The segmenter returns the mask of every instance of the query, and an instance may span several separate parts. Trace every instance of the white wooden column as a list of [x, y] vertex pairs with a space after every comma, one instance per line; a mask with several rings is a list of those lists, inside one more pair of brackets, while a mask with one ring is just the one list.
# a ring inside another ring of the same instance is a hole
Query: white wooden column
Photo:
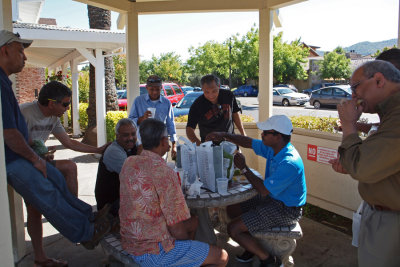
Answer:
[[106, 142], [106, 135], [105, 118], [106, 114], [105, 103], [105, 77], [104, 62], [104, 58], [102, 54], [103, 51], [100, 49], [96, 49], [96, 59], [95, 72], [96, 80], [95, 78], [96, 94], [96, 112], [97, 134], [97, 146], [103, 146]]
[[[64, 128], [67, 128], [68, 126], [68, 115], [67, 110], [63, 115], [63, 124]], [[61, 69], [63, 77], [65, 75], [67, 75], [67, 64], [65, 63], [63, 64]]]
[[72, 119], [73, 137], [79, 137], [81, 134], [79, 122], [79, 85], [78, 80], [79, 76], [79, 72], [77, 67], [78, 63], [76, 60], [71, 60], [70, 63], [71, 70], [72, 90]]
[[263, 121], [272, 116], [272, 98], [273, 76], [273, 38], [272, 34], [273, 20], [273, 13], [271, 9], [267, 8], [259, 9], [259, 92], [258, 96], [259, 104], [259, 121]]
[[397, 48], [400, 48], [400, 0], [399, 1], [399, 8], [398, 23], [398, 37], [397, 44]]
[[[18, 255], [20, 251], [24, 252], [25, 248], [24, 239], [21, 243], [19, 238], [13, 240], [12, 236], [12, 232], [14, 233], [19, 230], [24, 231], [24, 228], [18, 230], [14, 224], [13, 228], [12, 230], [10, 211], [19, 210], [14, 207], [22, 207], [22, 202], [20, 196], [18, 205], [12, 205], [13, 201], [9, 202], [5, 160], [2, 114], [1, 103], [0, 101], [0, 215], [0, 257], [2, 266], [14, 266], [14, 261], [19, 260], [22, 255]], [[0, 30], [8, 30], [12, 31], [12, 0], [0, 0]], [[15, 200], [14, 196], [19, 196], [11, 189], [10, 199]], [[14, 259], [13, 248], [16, 254]], [[21, 217], [14, 217], [15, 219]]]
[[139, 75], [139, 52], [138, 19], [138, 13], [133, 7], [132, 10], [127, 14], [126, 19], [126, 39], [127, 61], [127, 111], [129, 115], [129, 113], [135, 98], [140, 95], [139, 84], [140, 84]]

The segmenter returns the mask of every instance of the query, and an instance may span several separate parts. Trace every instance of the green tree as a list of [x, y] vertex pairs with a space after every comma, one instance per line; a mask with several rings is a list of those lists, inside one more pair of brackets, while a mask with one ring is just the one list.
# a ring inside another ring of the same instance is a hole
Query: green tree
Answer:
[[139, 64], [140, 83], [146, 83], [146, 81], [149, 75], [151, 75], [154, 71], [154, 69], [152, 67], [152, 62], [148, 60], [144, 60], [139, 63]]
[[152, 62], [151, 62], [153, 70], [154, 70], [154, 74], [159, 76], [164, 81], [171, 81], [175, 82], [182, 83], [183, 73], [183, 65], [180, 59], [180, 56], [175, 54], [175, 52], [162, 53], [158, 58], [154, 56], [152, 58]]
[[309, 50], [303, 46], [299, 39], [294, 41], [289, 44], [282, 41], [282, 31], [276, 36], [274, 36], [273, 43], [273, 75], [275, 83], [288, 83], [296, 79], [305, 80], [308, 76], [305, 69], [304, 70], [303, 64], [307, 62], [306, 60], [309, 53]]
[[115, 76], [116, 84], [118, 88], [126, 88], [127, 81], [126, 62], [126, 55], [119, 55], [117, 56], [113, 56], [113, 60], [115, 72]]
[[324, 54], [324, 60], [320, 64], [320, 69], [318, 73], [324, 79], [331, 79], [336, 80], [343, 79], [347, 79], [351, 76], [350, 59], [346, 59], [344, 48], [338, 47], [331, 52], [329, 52]]
[[[229, 47], [231, 44], [232, 50], [230, 55], [231, 61], [231, 65], [233, 76], [238, 79], [243, 83], [245, 83], [250, 79], [254, 80], [258, 80], [259, 70], [259, 30], [253, 26], [247, 33], [240, 38], [238, 35], [233, 36], [224, 43]], [[230, 41], [233, 40], [233, 43]]]
[[79, 89], [79, 102], [82, 103], [88, 103], [89, 97], [89, 70], [81, 70], [79, 73], [78, 81]]
[[208, 41], [203, 45], [197, 48], [191, 47], [189, 49], [190, 57], [187, 62], [190, 73], [201, 76], [208, 74], [214, 74], [222, 79], [229, 79], [229, 48], [226, 44], [222, 44], [212, 41]]
[[160, 55], [160, 57], [153, 56], [151, 60], [145, 60], [139, 63], [140, 81], [141, 83], [145, 83], [148, 76], [152, 74], [158, 75], [163, 81], [170, 81], [180, 83], [185, 83], [186, 81], [184, 73], [184, 66], [180, 58], [180, 56], [175, 54], [175, 52], [167, 52], [169, 53], [164, 53]]
[[378, 56], [383, 52], [393, 48], [396, 48], [396, 45], [392, 46], [394, 47], [384, 47], [382, 50], [381, 52], [379, 49], [371, 56], [375, 58]]

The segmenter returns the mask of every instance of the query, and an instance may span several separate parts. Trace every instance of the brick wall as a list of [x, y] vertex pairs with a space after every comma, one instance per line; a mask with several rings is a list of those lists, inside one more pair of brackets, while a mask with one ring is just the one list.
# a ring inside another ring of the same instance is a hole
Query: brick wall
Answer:
[[45, 68], [33, 68], [25, 67], [22, 72], [18, 73], [16, 76], [16, 96], [19, 103], [31, 102], [36, 99], [35, 96], [35, 88], [39, 92], [41, 88], [45, 83]]

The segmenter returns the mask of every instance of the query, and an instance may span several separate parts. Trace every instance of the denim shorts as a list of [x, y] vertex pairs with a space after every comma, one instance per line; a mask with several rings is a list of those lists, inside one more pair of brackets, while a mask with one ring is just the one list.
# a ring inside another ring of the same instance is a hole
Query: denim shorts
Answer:
[[159, 254], [146, 254], [138, 256], [131, 255], [135, 262], [137, 262], [140, 266], [145, 267], [171, 266], [190, 267], [201, 266], [207, 257], [209, 252], [209, 245], [205, 243], [197, 241], [191, 240], [176, 240], [174, 248], [168, 252], [165, 252], [160, 242], [159, 244], [160, 252]]

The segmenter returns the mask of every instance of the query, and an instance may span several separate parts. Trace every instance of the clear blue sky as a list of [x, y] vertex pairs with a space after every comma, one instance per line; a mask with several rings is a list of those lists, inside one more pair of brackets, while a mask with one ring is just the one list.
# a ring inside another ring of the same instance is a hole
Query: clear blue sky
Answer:
[[[363, 41], [379, 41], [397, 38], [398, 30], [399, 0], [310, 0], [280, 10], [283, 27], [275, 29], [275, 33], [282, 31], [284, 40], [289, 42], [299, 38], [304, 42], [311, 45], [319, 46], [321, 50], [329, 51], [339, 46], [345, 47]], [[149, 59], [153, 55], [173, 51], [180, 55], [184, 61], [189, 57], [188, 48], [192, 46], [198, 46], [209, 40], [214, 40], [218, 42], [222, 42], [234, 34], [238, 33], [242, 35], [248, 31], [255, 23], [258, 28], [258, 12], [242, 12], [240, 13], [207, 13], [160, 15], [145, 15], [139, 16], [139, 52], [142, 59]], [[46, 0], [40, 17], [47, 17], [56, 18], [59, 26], [65, 26], [83, 28], [89, 28], [86, 5], [70, 0]], [[113, 30], [116, 30], [116, 21], [118, 14], [113, 12], [112, 17]]]

